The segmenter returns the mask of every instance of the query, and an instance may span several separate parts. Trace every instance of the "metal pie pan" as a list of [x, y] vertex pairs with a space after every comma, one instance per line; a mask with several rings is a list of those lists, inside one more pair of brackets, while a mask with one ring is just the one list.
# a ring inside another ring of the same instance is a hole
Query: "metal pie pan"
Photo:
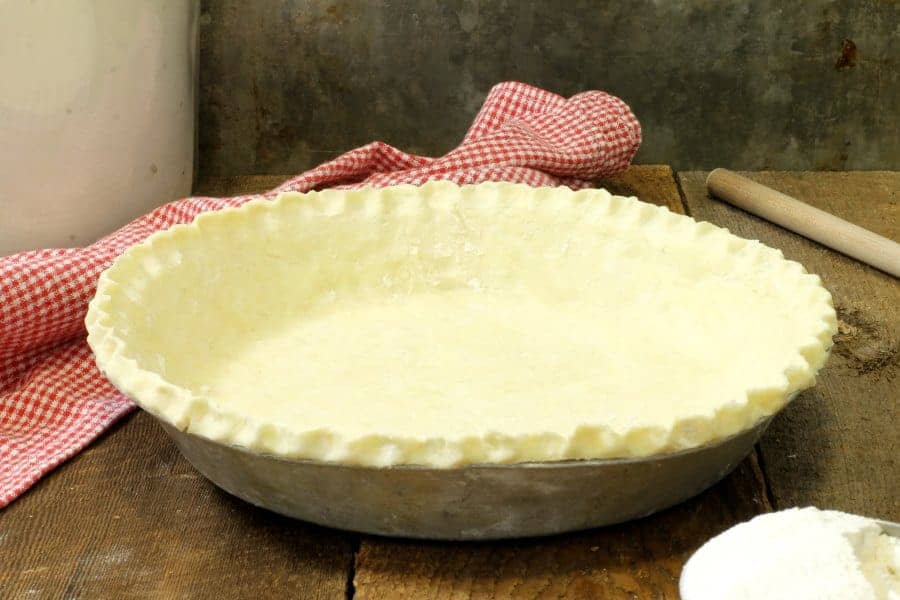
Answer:
[[644, 517], [693, 497], [723, 478], [747, 456], [771, 419], [766, 419], [749, 429], [716, 443], [675, 453], [638, 458], [476, 465], [445, 469], [408, 465], [381, 468], [346, 465], [318, 461], [286, 459], [216, 442], [161, 423], [186, 458], [200, 473], [227, 492], [250, 503], [287, 516], [330, 527], [387, 536], [451, 540], [485, 540], [549, 535], [609, 525]]

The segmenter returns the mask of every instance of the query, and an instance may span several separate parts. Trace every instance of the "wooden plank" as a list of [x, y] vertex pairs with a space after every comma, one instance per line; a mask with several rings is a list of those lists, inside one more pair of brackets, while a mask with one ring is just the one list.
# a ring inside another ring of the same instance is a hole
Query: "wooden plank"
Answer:
[[706, 540], [733, 525], [769, 509], [752, 455], [721, 483], [698, 497], [657, 515], [627, 524], [550, 538], [474, 544], [462, 543], [427, 543], [364, 537], [357, 557], [354, 584], [357, 598], [361, 600], [417, 599], [426, 600], [478, 598], [533, 598], [676, 599], [678, 579], [684, 562]]
[[139, 411], [5, 509], [0, 519], [0, 598], [204, 598], [211, 597], [250, 598], [279, 597], [344, 598], [355, 544], [351, 536], [281, 517], [238, 500], [216, 488], [193, 469], [149, 415]]
[[636, 165], [631, 167], [624, 172], [598, 182], [597, 186], [607, 189], [610, 193], [626, 196], [634, 196], [643, 201], [665, 206], [674, 212], [681, 214], [685, 212], [680, 195], [676, 186], [674, 173], [669, 166], [661, 165]]
[[[677, 599], [677, 583], [682, 565], [689, 555], [710, 537], [743, 520], [770, 509], [763, 482], [754, 454], [721, 483], [694, 499], [662, 513], [628, 524], [551, 538], [482, 544], [411, 542], [364, 537], [357, 558], [354, 582], [357, 599], [537, 598], [608, 598]], [[601, 183], [612, 192], [666, 205], [675, 212], [684, 212], [672, 171], [666, 166], [639, 166]]]
[[[761, 443], [763, 463], [776, 506], [814, 505], [900, 521], [900, 323], [900, 284], [896, 279], [707, 196], [704, 184], [706, 173], [691, 172], [678, 175], [691, 215], [728, 228], [739, 236], [758, 239], [771, 246], [782, 249], [786, 257], [803, 263], [809, 271], [820, 274], [827, 288], [832, 292], [839, 317], [839, 333], [830, 359], [815, 388], [803, 394], [775, 419]], [[777, 173], [763, 172], [745, 174], [757, 181], [890, 238], [900, 240], [900, 172]]]
[[228, 196], [263, 192], [272, 189], [285, 182], [291, 176], [271, 175], [257, 175], [251, 176], [211, 177], [202, 178], [195, 184], [194, 194], [205, 196]]
[[[0, 513], [0, 598], [345, 598], [356, 543], [355, 536], [287, 519], [235, 499], [209, 483], [191, 467], [151, 417], [141, 411], [126, 419], [79, 455], [55, 471]], [[205, 182], [204, 194], [223, 195], [267, 189], [284, 179], [270, 177]]]

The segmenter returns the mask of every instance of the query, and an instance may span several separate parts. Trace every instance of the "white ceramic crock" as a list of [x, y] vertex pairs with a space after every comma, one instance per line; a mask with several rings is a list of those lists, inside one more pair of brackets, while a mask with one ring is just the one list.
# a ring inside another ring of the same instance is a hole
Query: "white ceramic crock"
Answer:
[[32, 248], [84, 246], [146, 211], [190, 192], [193, 174], [195, 135], [196, 29], [199, 12], [199, 0], [0, 0], [0, 256]]

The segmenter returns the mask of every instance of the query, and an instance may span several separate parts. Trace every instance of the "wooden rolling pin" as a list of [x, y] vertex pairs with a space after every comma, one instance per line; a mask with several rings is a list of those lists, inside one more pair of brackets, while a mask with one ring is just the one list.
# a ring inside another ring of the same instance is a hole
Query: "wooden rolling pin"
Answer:
[[770, 188], [723, 168], [717, 168], [710, 173], [706, 182], [709, 193], [731, 204], [879, 269], [900, 279], [900, 244]]

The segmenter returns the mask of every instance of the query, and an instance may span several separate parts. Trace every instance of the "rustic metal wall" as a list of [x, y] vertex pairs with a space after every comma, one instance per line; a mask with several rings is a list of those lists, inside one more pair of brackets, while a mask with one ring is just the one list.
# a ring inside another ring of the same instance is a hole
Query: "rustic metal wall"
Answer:
[[376, 138], [422, 154], [441, 154], [456, 145], [492, 83], [513, 78], [568, 94], [599, 87], [629, 101], [644, 126], [644, 142], [637, 161], [671, 164], [683, 170], [724, 166], [746, 169], [900, 169], [900, 3], [871, 0], [837, 2], [822, 0], [788, 3], [771, 0], [744, 3], [697, 0], [623, 2], [518, 0], [396, 0], [380, 2], [359, 0], [207, 0], [202, 7], [200, 64], [200, 174], [293, 173]]

